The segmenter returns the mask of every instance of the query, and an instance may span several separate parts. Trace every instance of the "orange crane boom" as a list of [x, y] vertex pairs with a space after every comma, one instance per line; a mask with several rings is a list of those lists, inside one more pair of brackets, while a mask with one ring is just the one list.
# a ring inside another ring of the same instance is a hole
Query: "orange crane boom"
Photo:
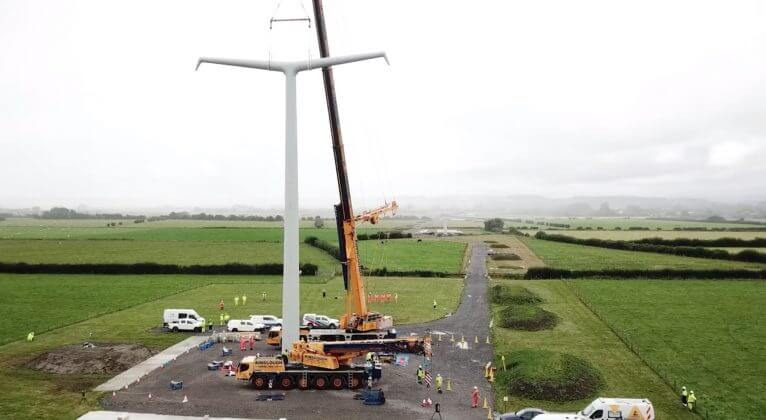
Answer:
[[[395, 201], [356, 216], [353, 212], [344, 150], [332, 67], [324, 67], [322, 71], [331, 132], [334, 158], [340, 198], [340, 203], [335, 206], [336, 221], [338, 233], [340, 256], [343, 271], [344, 285], [347, 291], [346, 313], [340, 319], [341, 328], [360, 332], [389, 329], [393, 326], [393, 318], [368, 311], [361, 272], [356, 241], [355, 222], [364, 220], [375, 224], [381, 215], [394, 211], [399, 207]], [[321, 58], [330, 56], [322, 4], [322, 0], [313, 0], [315, 23]]]

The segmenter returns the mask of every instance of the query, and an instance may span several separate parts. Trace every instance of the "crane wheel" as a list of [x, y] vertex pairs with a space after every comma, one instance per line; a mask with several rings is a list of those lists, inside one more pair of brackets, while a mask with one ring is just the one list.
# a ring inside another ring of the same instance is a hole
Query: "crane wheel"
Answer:
[[280, 375], [277, 380], [281, 389], [287, 390], [291, 389], [295, 386], [295, 382], [291, 376], [287, 374], [283, 375]]
[[363, 384], [363, 379], [358, 375], [353, 375], [350, 380], [349, 388], [353, 389], [357, 389], [361, 387]]
[[344, 388], [344, 382], [345, 382], [343, 377], [339, 375], [333, 375], [330, 379], [330, 385], [332, 389], [334, 389], [339, 390]]
[[262, 374], [258, 374], [251, 377], [251, 382], [252, 386], [256, 389], [266, 389], [268, 386], [269, 379], [268, 379], [267, 375]]
[[313, 388], [317, 389], [322, 390], [327, 388], [329, 383], [328, 378], [325, 376], [321, 375], [316, 377], [313, 380]]

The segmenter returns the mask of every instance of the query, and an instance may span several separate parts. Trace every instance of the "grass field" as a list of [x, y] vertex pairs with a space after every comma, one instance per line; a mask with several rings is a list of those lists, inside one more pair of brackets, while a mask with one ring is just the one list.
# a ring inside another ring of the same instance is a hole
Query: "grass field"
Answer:
[[[766, 283], [757, 281], [671, 281], [667, 280], [619, 281], [577, 280], [576, 285], [585, 299], [612, 325], [629, 336], [648, 363], [678, 382], [678, 386], [684, 385], [693, 390], [713, 418], [761, 418], [766, 410], [766, 314], [763, 309], [766, 304]], [[615, 296], [624, 296], [620, 305], [615, 303]]]
[[[186, 265], [201, 264], [222, 264], [235, 262], [253, 264], [282, 262], [282, 243], [275, 242], [212, 241], [104, 240], [0, 240], [0, 262], [50, 263], [126, 263], [149, 262]], [[363, 265], [372, 268], [386, 267], [390, 270], [425, 270], [455, 273], [460, 272], [466, 244], [457, 242], [428, 240], [421, 242], [404, 239], [382, 242], [373, 240], [359, 242], [360, 254]], [[326, 252], [306, 244], [300, 244], [300, 262], [319, 265], [321, 275], [327, 275], [340, 270], [340, 264]]]
[[[710, 229], [721, 228], [765, 228], [765, 225], [733, 223], [715, 223], [707, 222], [685, 221], [658, 220], [642, 218], [612, 218], [522, 218], [522, 220], [533, 220], [536, 222], [546, 222], [560, 224], [568, 224], [571, 228], [584, 227], [582, 228], [590, 227], [594, 229], [601, 227], [604, 229], [612, 229], [619, 227], [622, 229], [627, 229], [631, 227], [645, 227], [653, 229], [671, 230], [675, 228], [706, 228]], [[506, 221], [506, 225], [519, 226], [530, 226], [530, 223], [526, 223], [510, 222]], [[536, 225], [543, 229], [545, 225]]]
[[[184, 339], [187, 335], [155, 332], [152, 328], [161, 324], [162, 309], [173, 307], [195, 308], [204, 317], [218, 317], [217, 301], [225, 298], [228, 312], [234, 317], [244, 317], [253, 313], [281, 313], [281, 278], [270, 276], [48, 276], [0, 275], [0, 286], [15, 289], [13, 297], [1, 297], [0, 318], [14, 322], [3, 323], [3, 338], [20, 339], [31, 325], [23, 321], [32, 317], [37, 322], [53, 321], [54, 325], [72, 324], [36, 336], [35, 342], [17, 341], [0, 346], [0, 405], [6, 413], [14, 413], [14, 419], [73, 418], [89, 410], [98, 409], [98, 394], [92, 393], [86, 402], [80, 403], [80, 389], [90, 389], [107, 378], [102, 375], [48, 375], [21, 367], [24, 362], [49, 349], [90, 340], [100, 342], [134, 342], [160, 349]], [[458, 304], [462, 286], [462, 279], [384, 278], [367, 279], [367, 286], [373, 293], [388, 291], [398, 293], [398, 303], [372, 303], [372, 309], [393, 315], [398, 324], [426, 321], [454, 311]], [[337, 317], [343, 309], [343, 300], [332, 298], [344, 294], [342, 280], [336, 278], [324, 283], [301, 283], [301, 312], [320, 312]], [[438, 312], [421, 302], [424, 293], [434, 297], [440, 304]], [[233, 297], [244, 293], [249, 297], [247, 306], [233, 306]], [[267, 291], [267, 302], [260, 302], [261, 291]], [[321, 298], [321, 289], [326, 289], [329, 298]]]
[[[234, 262], [251, 264], [272, 263], [281, 263], [283, 248], [281, 243], [261, 243], [230, 241], [119, 241], [67, 240], [63, 241], [47, 240], [0, 240], [0, 262], [52, 263], [126, 263], [149, 262], [186, 265], [201, 264], [222, 264]], [[300, 262], [317, 264], [325, 272], [334, 270], [338, 264], [336, 260], [323, 251], [305, 244], [300, 244]]]
[[[0, 226], [0, 239], [50, 239], [59, 240], [82, 239], [105, 240], [160, 241], [232, 241], [281, 242], [283, 237], [282, 227], [206, 227], [202, 226], [190, 227], [165, 227], [148, 225], [143, 227], [64, 227], [60, 226], [50, 227], [46, 226], [40, 227], [28, 226], [6, 227]], [[299, 232], [301, 240], [312, 235], [328, 241], [337, 241], [337, 235], [335, 229], [325, 228], [301, 228]], [[358, 233], [374, 233], [380, 229], [361, 229]]]
[[[649, 398], [654, 404], [658, 419], [696, 419], [677, 403], [676, 395], [637, 357], [629, 351], [609, 329], [583, 305], [563, 282], [558, 280], [513, 281], [501, 280], [502, 284], [520, 284], [544, 298], [543, 308], [556, 314], [560, 319], [560, 324], [551, 330], [533, 332], [512, 330], [494, 327], [493, 334], [496, 356], [524, 349], [557, 351], [571, 354], [589, 361], [602, 374], [605, 384], [598, 395], [640, 398]], [[570, 411], [581, 410], [589, 403], [590, 399], [561, 403], [523, 399], [511, 395], [507, 410], [541, 406], [549, 410]], [[495, 389], [495, 407], [503, 408], [503, 391]], [[501, 306], [493, 305], [496, 320]]]
[[550, 267], [577, 270], [621, 269], [715, 269], [766, 268], [764, 264], [751, 263], [735, 261], [695, 258], [656, 253], [616, 250], [528, 238], [522, 238], [525, 244]]
[[425, 240], [421, 242], [409, 239], [398, 239], [381, 242], [376, 240], [359, 241], [359, 252], [362, 264], [371, 269], [386, 267], [390, 270], [424, 270], [451, 273], [460, 273], [463, 259], [467, 244], [453, 241]]
[[[590, 238], [616, 240], [634, 240], [646, 238], [653, 238], [657, 237], [667, 239], [683, 238], [700, 239], [716, 239], [726, 237], [743, 239], [766, 238], [766, 232], [761, 231], [741, 232], [713, 231], [624, 231], [570, 230], [550, 230], [546, 233], [555, 234], [561, 234], [577, 238], [590, 239]], [[538, 231], [532, 230], [524, 231], [532, 236]]]

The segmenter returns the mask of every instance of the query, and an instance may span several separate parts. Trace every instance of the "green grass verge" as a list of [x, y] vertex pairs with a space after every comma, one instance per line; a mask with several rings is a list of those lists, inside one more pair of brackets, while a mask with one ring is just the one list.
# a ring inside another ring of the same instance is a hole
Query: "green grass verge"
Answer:
[[[579, 280], [574, 283], [584, 299], [617, 331], [628, 339], [646, 361], [679, 387], [683, 385], [694, 390], [699, 400], [701, 409], [706, 409], [712, 418], [759, 418], [766, 410], [766, 363], [764, 357], [766, 346], [766, 313], [763, 309], [766, 304], [766, 283], [759, 281], [693, 281], [651, 280], [626, 282], [617, 280]], [[615, 305], [615, 296], [624, 296], [619, 305]]]
[[522, 238], [523, 242], [549, 267], [577, 270], [618, 269], [663, 269], [667, 268], [678, 269], [723, 269], [764, 268], [763, 264], [734, 261], [687, 257], [646, 252], [626, 251], [541, 240], [532, 238]]
[[[496, 323], [492, 331], [496, 358], [505, 355], [507, 359], [511, 353], [527, 349], [559, 352], [569, 354], [586, 360], [602, 374], [603, 382], [599, 396], [648, 398], [653, 402], [659, 419], [696, 419], [678, 404], [676, 395], [637, 357], [587, 308], [583, 305], [567, 286], [561, 280], [510, 281], [497, 279], [496, 283], [521, 285], [543, 298], [545, 303], [540, 304], [543, 308], [557, 314], [561, 321], [554, 329], [534, 332], [503, 329], [497, 325], [498, 313], [504, 305], [492, 305]], [[592, 400], [588, 398], [567, 402], [551, 402], [511, 396], [510, 403], [504, 406], [502, 399], [507, 393], [495, 385], [495, 406], [500, 409], [517, 410], [524, 407], [537, 406], [550, 410], [563, 411], [575, 411], [583, 409]], [[630, 294], [620, 293], [611, 297], [614, 305], [614, 296], [627, 296], [620, 302], [630, 303]], [[614, 306], [625, 307], [621, 304]]]
[[[235, 318], [247, 316], [252, 313], [281, 313], [281, 278], [270, 276], [192, 276], [214, 284], [184, 291], [59, 328], [37, 336], [34, 342], [17, 341], [0, 346], [0, 406], [17, 419], [47, 419], [74, 418], [87, 411], [99, 408], [97, 395], [92, 395], [85, 403], [80, 403], [80, 391], [106, 380], [105, 376], [61, 375], [42, 374], [22, 367], [24, 362], [49, 349], [84, 341], [141, 343], [155, 349], [164, 348], [187, 337], [187, 335], [155, 332], [152, 328], [161, 324], [162, 310], [170, 307], [194, 308], [204, 317], [218, 317], [217, 301], [225, 299], [228, 311]], [[124, 289], [124, 283], [162, 280], [183, 283], [183, 279], [171, 279], [167, 276], [49, 276], [45, 279], [19, 275], [1, 275], [4, 281], [17, 282], [12, 285], [23, 295], [25, 290], [35, 290], [39, 303], [22, 302], [0, 305], [0, 315], [3, 319], [33, 317], [50, 305], [51, 313], [66, 313], [72, 319], [83, 319], [93, 314], [92, 309], [87, 309], [87, 299], [112, 302], [113, 307], [130, 304], [126, 295], [136, 291]], [[398, 293], [398, 303], [372, 303], [371, 309], [392, 315], [397, 324], [428, 321], [454, 311], [458, 305], [462, 286], [462, 279], [372, 278], [367, 280], [367, 289], [375, 293], [389, 291]], [[337, 317], [344, 308], [342, 280], [336, 278], [324, 283], [301, 283], [301, 312], [318, 312]], [[84, 290], [93, 289], [93, 278], [101, 277], [101, 295], [81, 296], [76, 293], [60, 297], [61, 289], [70, 288]], [[430, 305], [420, 304], [425, 293], [439, 301], [439, 309], [435, 312]], [[233, 297], [245, 293], [249, 296], [247, 306], [233, 306]], [[267, 302], [260, 302], [261, 291], [267, 292]], [[157, 288], [155, 284], [143, 283], [145, 288]], [[120, 287], [113, 280], [124, 277]], [[322, 288], [327, 291], [328, 297], [322, 298]], [[141, 280], [147, 277], [158, 277], [153, 280]]]

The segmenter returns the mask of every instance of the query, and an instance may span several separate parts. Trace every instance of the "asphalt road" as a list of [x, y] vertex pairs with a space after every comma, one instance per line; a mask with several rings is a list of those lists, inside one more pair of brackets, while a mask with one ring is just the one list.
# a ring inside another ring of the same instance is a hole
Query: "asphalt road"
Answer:
[[[383, 406], [366, 406], [353, 398], [354, 391], [257, 391], [249, 387], [247, 383], [206, 369], [207, 362], [218, 359], [239, 360], [244, 354], [265, 353], [276, 353], [275, 349], [263, 343], [256, 343], [255, 350], [242, 353], [235, 349], [234, 357], [220, 358], [221, 344], [205, 351], [193, 350], [134, 384], [103, 400], [101, 405], [110, 410], [182, 415], [202, 415], [254, 418], [335, 419], [430, 419], [435, 409], [420, 407], [420, 400], [430, 397], [434, 403], [440, 403], [442, 419], [487, 419], [487, 410], [470, 408], [470, 394], [473, 386], [478, 386], [481, 392], [481, 400], [485, 397], [492, 403], [491, 388], [483, 376], [483, 366], [492, 358], [492, 345], [484, 343], [489, 333], [489, 310], [486, 298], [487, 284], [485, 261], [487, 248], [483, 243], [475, 243], [471, 250], [471, 256], [460, 305], [455, 314], [429, 323], [399, 326], [400, 336], [413, 332], [423, 334], [430, 330], [433, 334], [433, 357], [429, 368], [434, 376], [438, 373], [450, 379], [452, 390], [439, 395], [435, 390], [416, 383], [415, 374], [417, 365], [425, 362], [421, 356], [411, 356], [409, 365], [405, 367], [384, 365], [382, 382], [374, 387], [384, 389], [387, 401]], [[255, 402], [255, 396], [261, 393], [285, 393], [284, 401]], [[172, 391], [167, 388], [171, 380], [184, 380], [184, 390]], [[464, 336], [468, 348], [462, 349], [456, 344]], [[423, 296], [424, 304], [430, 305], [431, 297]], [[437, 333], [444, 333], [440, 342]], [[181, 402], [186, 395], [188, 402]], [[455, 342], [449, 341], [454, 334]]]

